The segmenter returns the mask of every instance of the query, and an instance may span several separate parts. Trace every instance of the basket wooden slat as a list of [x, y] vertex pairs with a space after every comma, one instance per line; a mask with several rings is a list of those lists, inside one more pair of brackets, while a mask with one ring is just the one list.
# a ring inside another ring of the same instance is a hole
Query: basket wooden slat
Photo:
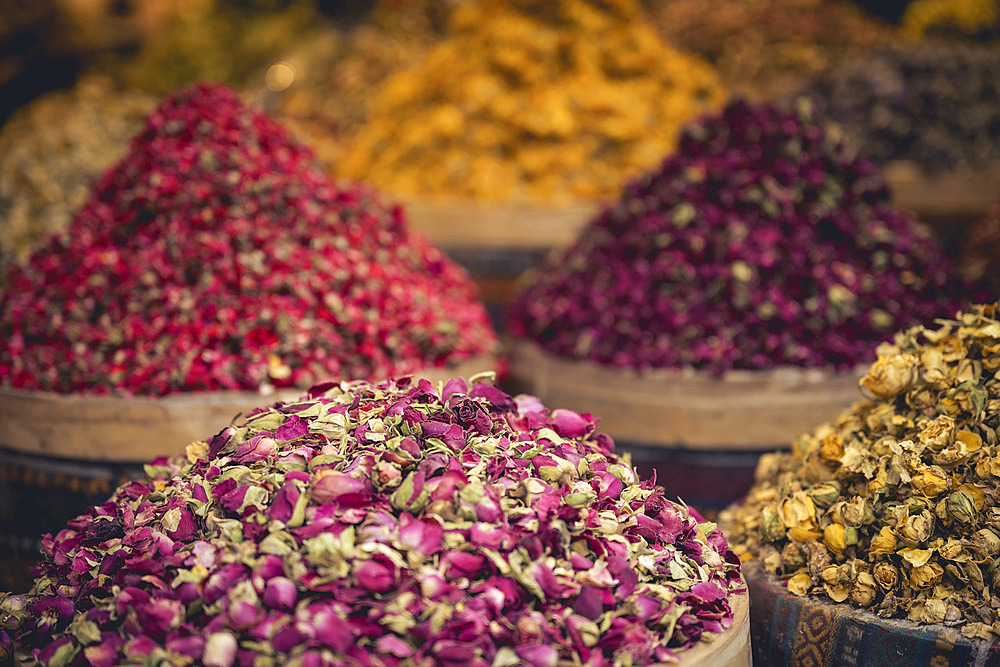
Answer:
[[447, 250], [453, 248], [522, 248], [529, 249], [562, 247], [571, 244], [583, 226], [600, 210], [601, 204], [584, 202], [559, 206], [508, 204], [500, 203], [404, 201], [408, 219], [412, 227], [426, 233], [436, 245]]
[[[254, 392], [228, 391], [169, 395], [163, 398], [68, 395], [0, 387], [0, 447], [24, 453], [78, 460], [121, 461], [145, 461], [158, 456], [180, 454], [189, 442], [213, 435], [233, 421], [237, 416], [281, 400], [293, 400], [302, 394], [302, 390], [283, 390], [267, 397]], [[468, 360], [446, 368], [438, 368], [415, 374], [434, 381], [456, 376], [466, 377], [495, 368], [495, 359], [485, 356]]]
[[599, 428], [617, 439], [640, 445], [697, 449], [759, 449], [791, 444], [799, 435], [836, 416], [862, 397], [857, 384], [862, 372], [835, 374], [813, 369], [783, 368], [767, 371], [731, 371], [721, 379], [689, 371], [658, 370], [640, 374], [631, 370], [607, 368], [591, 362], [570, 360], [553, 356], [531, 342], [517, 341], [512, 344], [511, 373], [550, 407], [565, 407], [601, 417]]
[[724, 633], [716, 637], [714, 641], [702, 643], [680, 654], [680, 667], [751, 667], [750, 603], [748, 593], [743, 593], [731, 600], [734, 616], [733, 625]]
[[922, 218], [938, 220], [947, 219], [961, 220], [979, 217], [994, 203], [1000, 200], [1000, 164], [979, 170], [962, 169], [934, 174], [927, 174], [913, 163], [900, 161], [886, 165], [883, 170], [883, 175], [891, 190], [894, 203], [898, 206], [912, 211]]

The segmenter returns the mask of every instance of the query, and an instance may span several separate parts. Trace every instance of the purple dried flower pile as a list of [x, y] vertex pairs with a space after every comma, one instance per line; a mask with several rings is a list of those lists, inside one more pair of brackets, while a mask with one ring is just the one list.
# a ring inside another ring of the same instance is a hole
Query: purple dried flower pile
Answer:
[[661, 167], [628, 184], [618, 202], [603, 211], [566, 252], [551, 257], [530, 275], [509, 311], [508, 324], [513, 334], [533, 340], [553, 354], [634, 369], [693, 367], [719, 374], [733, 368], [765, 369], [783, 365], [847, 369], [869, 359], [873, 346], [905, 326], [953, 313], [960, 305], [958, 286], [949, 283], [949, 263], [936, 241], [909, 215], [894, 208], [874, 164], [849, 152], [837, 134], [816, 120], [806, 104], [791, 112], [735, 101], [719, 115], [707, 116], [685, 128], [676, 154], [667, 158]]
[[454, 379], [441, 385], [405, 378], [376, 385], [359, 382], [316, 386], [304, 400], [254, 411], [243, 423], [188, 447], [187, 457], [151, 463], [149, 480], [132, 482], [43, 542], [45, 555], [32, 591], [0, 599], [4, 643], [14, 642], [44, 665], [114, 665], [126, 660], [148, 664], [263, 665], [586, 665], [659, 663], [732, 624], [730, 594], [743, 589], [738, 562], [718, 528], [670, 501], [652, 481], [639, 481], [633, 468], [614, 454], [611, 438], [595, 431], [595, 418], [567, 410], [548, 410], [532, 397], [512, 398], [486, 381]]
[[14, 267], [0, 296], [0, 383], [19, 388], [70, 393], [161, 395], [178, 391], [255, 390], [269, 386], [305, 387], [332, 377], [377, 379], [439, 366], [491, 353], [496, 339], [469, 276], [422, 235], [411, 233], [400, 207], [384, 205], [368, 186], [335, 183], [307, 150], [269, 118], [244, 106], [234, 92], [222, 86], [197, 84], [175, 93], [151, 114], [123, 161], [107, 172], [66, 233], [52, 237], [23, 267]]

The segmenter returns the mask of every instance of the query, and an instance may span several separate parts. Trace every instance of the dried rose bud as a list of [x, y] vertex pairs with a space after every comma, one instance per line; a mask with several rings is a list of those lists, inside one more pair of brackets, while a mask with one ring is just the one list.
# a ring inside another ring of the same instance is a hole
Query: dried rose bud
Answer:
[[851, 600], [860, 606], [865, 607], [871, 606], [878, 598], [878, 590], [877, 583], [873, 575], [866, 572], [860, 572], [850, 593]]
[[928, 540], [933, 532], [934, 526], [934, 518], [929, 511], [925, 510], [919, 514], [908, 516], [901, 524], [896, 527], [896, 534], [903, 543], [910, 547], [915, 547]]
[[829, 508], [840, 496], [841, 490], [838, 482], [832, 480], [815, 484], [808, 489], [808, 495], [813, 501], [816, 507], [823, 509]]
[[910, 586], [915, 589], [926, 588], [938, 582], [945, 571], [937, 562], [930, 562], [923, 565], [913, 567], [910, 571], [909, 578]]
[[946, 446], [951, 443], [955, 433], [955, 422], [953, 417], [946, 415], [939, 415], [928, 423], [921, 431], [918, 437], [921, 444], [936, 451], [942, 449]]
[[875, 564], [873, 571], [873, 577], [881, 588], [885, 591], [890, 591], [895, 589], [900, 577], [899, 569], [888, 562], [882, 561]]
[[799, 572], [789, 579], [787, 583], [787, 588], [789, 592], [797, 596], [803, 596], [807, 594], [814, 584], [812, 578], [807, 572]]
[[898, 354], [888, 357], [880, 357], [869, 369], [866, 374], [860, 381], [860, 385], [868, 389], [875, 396], [885, 398], [898, 395], [910, 387], [915, 378], [917, 359], [913, 354]]
[[946, 510], [949, 518], [965, 523], [973, 523], [977, 520], [978, 513], [976, 510], [975, 503], [971, 495], [963, 491], [958, 491], [948, 496], [946, 503]]
[[763, 509], [761, 513], [760, 524], [761, 536], [765, 541], [772, 542], [782, 539], [785, 535], [785, 526], [774, 507], [768, 506]]

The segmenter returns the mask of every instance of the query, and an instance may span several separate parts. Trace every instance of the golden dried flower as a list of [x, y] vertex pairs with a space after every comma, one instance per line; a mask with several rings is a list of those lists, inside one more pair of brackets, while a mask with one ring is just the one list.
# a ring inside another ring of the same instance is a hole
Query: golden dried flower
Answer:
[[896, 354], [888, 357], [882, 356], [872, 365], [866, 374], [860, 381], [860, 385], [866, 388], [874, 395], [878, 397], [886, 398], [895, 396], [907, 389], [914, 382], [918, 360], [914, 354], [904, 353], [906, 354]]
[[837, 554], [841, 553], [846, 547], [846, 530], [844, 526], [833, 522], [824, 529], [824, 543], [832, 553]]
[[895, 553], [898, 541], [892, 528], [883, 525], [877, 535], [872, 538], [869, 551], [872, 557], [876, 555], [886, 555]]
[[941, 578], [944, 572], [943, 568], [936, 562], [929, 562], [921, 566], [913, 567], [910, 571], [909, 578], [910, 586], [915, 589], [926, 588], [938, 582]]
[[823, 439], [820, 449], [820, 458], [825, 462], [829, 464], [838, 464], [844, 453], [843, 439], [839, 433], [833, 432]]
[[878, 587], [875, 579], [872, 574], [865, 572], [860, 572], [850, 593], [851, 600], [860, 606], [865, 607], [869, 607], [877, 600], [878, 594]]
[[916, 491], [930, 498], [938, 496], [946, 490], [948, 485], [948, 481], [944, 471], [938, 468], [929, 466], [924, 466], [911, 479], [911, 484]]
[[815, 484], [808, 489], [808, 494], [813, 501], [816, 507], [823, 508], [829, 508], [840, 496], [841, 488], [839, 483], [833, 480]]
[[920, 432], [918, 438], [921, 444], [935, 451], [939, 450], [950, 444], [954, 436], [955, 430], [955, 421], [953, 417], [946, 415], [940, 415], [929, 422]]
[[970, 494], [963, 491], [958, 491], [948, 496], [946, 503], [947, 516], [952, 519], [966, 523], [970, 523], [975, 521], [977, 514], [974, 501]]
[[773, 542], [784, 538], [785, 534], [785, 526], [777, 512], [773, 506], [767, 506], [762, 510], [760, 520], [761, 538], [768, 542]]
[[925, 510], [919, 514], [913, 515], [908, 517], [896, 528], [896, 532], [902, 542], [910, 547], [914, 547], [928, 540], [933, 531], [934, 525], [934, 518], [929, 511]]
[[898, 568], [886, 561], [881, 561], [874, 566], [873, 571], [873, 577], [881, 588], [885, 591], [889, 591], [894, 589], [899, 581], [900, 574]]
[[799, 572], [789, 579], [787, 586], [789, 592], [797, 596], [805, 596], [809, 591], [813, 584], [812, 577], [806, 572]]

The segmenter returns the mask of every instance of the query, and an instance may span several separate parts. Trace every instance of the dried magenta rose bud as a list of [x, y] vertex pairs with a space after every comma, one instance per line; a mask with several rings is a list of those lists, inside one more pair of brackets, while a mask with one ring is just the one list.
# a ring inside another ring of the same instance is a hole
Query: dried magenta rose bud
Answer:
[[869, 359], [873, 345], [908, 324], [951, 314], [960, 306], [960, 286], [949, 283], [950, 266], [941, 248], [915, 219], [892, 207], [885, 187], [872, 162], [852, 156], [837, 135], [815, 120], [807, 104], [792, 112], [736, 101], [720, 115], [708, 116], [686, 128], [676, 154], [626, 187], [618, 201], [602, 212], [567, 251], [551, 257], [530, 275], [507, 315], [511, 333], [534, 341], [553, 354], [635, 369], [692, 367], [718, 373], [734, 368], [761, 369], [784, 365], [846, 369]]
[[257, 389], [264, 385], [304, 387], [327, 378], [376, 378], [443, 365], [491, 351], [496, 340], [469, 277], [423, 237], [409, 231], [400, 207], [386, 207], [367, 186], [334, 183], [313, 160], [312, 154], [267, 117], [244, 107], [233, 92], [221, 86], [193, 85], [173, 95], [149, 116], [145, 130], [134, 139], [128, 155], [105, 175], [66, 233], [53, 237], [22, 266], [13, 268], [0, 299], [0, 382], [13, 387], [68, 392], [164, 394], [174, 391]]
[[[303, 400], [260, 409], [169, 463], [161, 459], [147, 468], [155, 477], [121, 486], [111, 499], [44, 539], [45, 556], [33, 589], [25, 596], [0, 597], [0, 609], [17, 645], [43, 664], [119, 664], [122, 660], [193, 661], [208, 665], [333, 664], [603, 665], [660, 663], [733, 624], [730, 595], [744, 590], [738, 561], [715, 524], [700, 520], [614, 454], [614, 446], [589, 414], [547, 409], [532, 397], [510, 397], [480, 377], [437, 384], [408, 377], [375, 385], [359, 382], [314, 387]], [[123, 526], [97, 544], [95, 525]], [[187, 521], [192, 529], [182, 537], [175, 532]]]

